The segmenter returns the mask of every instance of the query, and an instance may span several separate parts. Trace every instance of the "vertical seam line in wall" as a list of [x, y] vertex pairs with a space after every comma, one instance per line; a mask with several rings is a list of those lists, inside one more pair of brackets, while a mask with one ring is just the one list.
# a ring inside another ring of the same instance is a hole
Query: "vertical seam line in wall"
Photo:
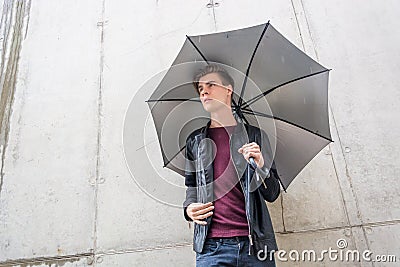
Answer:
[[[339, 141], [340, 147], [342, 152], [342, 156], [344, 160], [345, 164], [346, 172], [346, 178], [347, 176], [349, 182], [352, 195], [354, 198], [357, 210], [357, 216], [363, 226], [364, 222], [360, 210], [358, 198], [354, 190], [352, 179], [349, 173], [348, 168], [347, 160], [344, 153], [342, 144], [334, 115], [333, 110], [330, 104], [329, 105], [334, 122], [334, 126], [336, 130]], [[307, 19], [307, 16], [305, 15], [306, 22], [307, 24], [307, 28], [310, 34], [311, 41], [313, 46], [313, 48], [318, 59], [320, 59], [319, 58], [316, 47], [315, 48], [315, 43], [312, 37], [310, 28], [309, 23]], [[370, 250], [369, 241], [364, 226], [361, 227], [366, 243], [365, 241], [365, 243], [368, 249]], [[305, 10], [304, 7], [303, 0], [300, 0], [303, 10]], [[333, 154], [332, 156], [331, 154], [332, 160], [334, 162]], [[372, 266], [375, 266], [374, 262], [372, 262]], [[342, 196], [343, 198], [343, 193], [341, 190]], [[340, 187], [340, 182], [339, 185]], [[346, 211], [347, 213], [347, 208]]]
[[24, 39], [25, 39], [28, 33], [30, 18], [29, 14], [31, 13], [29, 12], [31, 8], [31, 0], [27, 0], [27, 7], [26, 9], [28, 10], [27, 14], [28, 14], [26, 23], [25, 32]]
[[281, 204], [280, 202], [281, 206], [281, 215], [283, 228], [284, 232], [286, 232], [286, 228], [284, 218], [284, 213], [283, 198], [283, 194], [280, 194], [281, 202], [280, 200]]
[[301, 44], [302, 42], [303, 51], [305, 51], [305, 45], [303, 39], [303, 37], [301, 31], [300, 25], [297, 17], [295, 5], [294, 6], [293, 0], [291, 0], [291, 3], [294, 15], [296, 21], [297, 29], [298, 27], [298, 32], [300, 36]]
[[[103, 81], [104, 75], [103, 77], [104, 67], [104, 37], [105, 15], [105, 0], [102, 0], [101, 20], [100, 27], [101, 25], [100, 44], [100, 51], [99, 74], [99, 83], [98, 104], [97, 123], [98, 121], [97, 142], [96, 160], [95, 175], [95, 182], [94, 203], [95, 207], [93, 235], [93, 242], [94, 256], [97, 249], [97, 230], [98, 208], [98, 182], [100, 178], [100, 158], [101, 148], [102, 126], [102, 114], [103, 104], [102, 99]], [[93, 264], [96, 265], [96, 259], [94, 258]]]
[[[5, 36], [3, 36], [3, 46], [1, 66], [1, 85], [2, 87], [0, 99], [0, 104], [3, 105], [1, 113], [0, 128], [4, 135], [5, 136], [0, 135], [1, 157], [0, 182], [0, 195], [3, 187], [5, 156], [8, 144], [11, 118], [14, 101], [15, 90], [17, 82], [18, 65], [19, 61], [19, 55], [21, 51], [22, 41], [22, 29], [24, 26], [24, 17], [27, 12], [29, 17], [30, 3], [26, 10], [25, 5], [26, 1], [15, 1], [15, 20], [14, 25], [12, 25], [13, 19], [13, 15], [14, 1], [4, 1], [3, 12], [1, 20], [1, 24], [5, 26]], [[7, 44], [11, 28], [13, 31], [9, 50]], [[3, 76], [4, 63], [6, 56], [4, 55], [9, 52], [9, 54], [4, 75]], [[3, 20], [5, 15], [7, 19]]]
[[[338, 183], [339, 188], [343, 206], [346, 216], [347, 221], [350, 228], [350, 231], [352, 231], [353, 226], [350, 221], [349, 214], [347, 208], [346, 203], [341, 185], [339, 178], [337, 167], [333, 156], [333, 152], [330, 148], [331, 153], [330, 157], [334, 168], [336, 179]], [[329, 104], [329, 108], [331, 112], [333, 121], [333, 126], [336, 132], [336, 136], [338, 137], [338, 140], [342, 156], [344, 161], [345, 161], [344, 155], [343, 152], [339, 135], [337, 128], [336, 122], [331, 108]], [[361, 221], [361, 225], [363, 224], [362, 219], [359, 215], [359, 212], [358, 203], [356, 199], [355, 200], [357, 211], [357, 216], [360, 220]], [[348, 175], [347, 163], [345, 162], [345, 167], [346, 177], [350, 178]], [[351, 183], [349, 181], [350, 185], [352, 194], [354, 198], [356, 198], [355, 197]], [[357, 245], [355, 241], [354, 235], [351, 236], [354, 238], [352, 238], [357, 250], [358, 250]]]
[[[357, 216], [363, 226], [364, 223], [362, 217], [360, 213], [360, 209], [358, 200], [357, 196], [354, 191], [352, 180], [349, 174], [347, 161], [344, 153], [342, 144], [334, 115], [332, 107], [329, 102], [329, 108], [331, 112], [333, 120], [333, 125], [339, 140], [338, 141], [342, 154], [345, 166], [346, 176], [348, 179], [350, 185], [350, 189], [355, 202], [357, 211]], [[304, 13], [304, 17], [312, 46], [317, 59], [319, 61], [319, 56], [316, 48], [314, 38], [313, 40], [310, 27], [304, 7], [303, 0], [299, 0], [301, 5], [301, 7]], [[342, 189], [339, 180], [335, 163], [333, 155], [333, 152], [331, 152], [331, 159], [333, 163], [337, 180], [338, 180], [341, 196], [349, 226], [351, 226], [347, 208], [344, 197]], [[363, 232], [364, 237], [366, 241], [367, 248], [369, 249], [369, 244], [364, 227], [361, 227]], [[354, 235], [351, 235], [355, 245], [356, 245], [355, 239]], [[293, 4], [293, 0], [291, 0], [293, 7], [295, 13], [294, 5]], [[296, 21], [297, 21], [297, 17], [295, 12]], [[303, 43], [303, 38], [301, 35], [301, 37]], [[300, 31], [299, 23], [298, 26]], [[372, 263], [373, 267], [375, 265]], [[304, 42], [303, 45], [304, 47]]]
[[[350, 224], [350, 220], [346, 204], [345, 205], [345, 200], [342, 189], [340, 186], [340, 182], [338, 178], [338, 171], [334, 160], [331, 151], [331, 158], [333, 165], [336, 177], [337, 180], [340, 188], [340, 192], [342, 200], [343, 206], [345, 212], [348, 225], [348, 226], [352, 226]], [[306, 22], [307, 30], [308, 31], [312, 46], [313, 50], [318, 61], [319, 61], [319, 58], [317, 50], [315, 46], [315, 43], [312, 37], [311, 31], [305, 11], [304, 7], [303, 2], [302, 0], [299, 0], [302, 9], [304, 14], [304, 18]], [[335, 120], [334, 121], [334, 127], [338, 136], [338, 133]], [[334, 116], [331, 107], [329, 103], [329, 108], [331, 112], [332, 116], [334, 120]], [[305, 46], [303, 42], [303, 49], [305, 50]], [[347, 163], [345, 163], [346, 167], [346, 173], [347, 171]], [[300, 26], [298, 22], [299, 32], [300, 30]], [[291, 1], [294, 9], [293, 0]], [[339, 144], [341, 144], [340, 140], [339, 136], [339, 140]], [[297, 17], [295, 12], [296, 19], [297, 21]], [[340, 145], [341, 149], [343, 147]], [[303, 41], [303, 36], [302, 38], [301, 36], [302, 40]], [[360, 220], [362, 222], [361, 217]]]
[[[351, 225], [349, 215], [345, 201], [345, 200], [338, 176], [338, 171], [334, 160], [333, 158], [332, 151], [330, 148], [331, 152], [331, 158], [335, 173], [337, 182], [339, 186], [341, 199], [342, 201], [343, 207], [345, 214], [348, 226], [351, 227]], [[316, 49], [314, 40], [313, 40], [312, 36], [307, 17], [305, 12], [304, 5], [302, 0], [298, 0], [301, 6], [301, 8], [303, 12], [307, 30], [308, 31], [313, 50], [317, 60], [319, 61], [319, 57]], [[303, 47], [304, 52], [305, 50], [305, 46], [301, 32], [300, 24], [297, 18], [296, 10], [294, 5], [293, 0], [291, 0], [297, 24], [301, 39]], [[336, 132], [338, 136], [338, 132], [336, 126], [335, 119], [334, 122], [334, 127]], [[333, 113], [331, 108], [329, 104], [329, 108], [331, 112], [332, 116], [333, 120], [334, 118]], [[340, 145], [340, 138], [338, 137]], [[346, 166], [346, 173], [347, 171], [347, 164]]]
[[213, 16], [215, 31], [218, 31], [216, 18], [215, 9], [215, 5], [214, 0], [211, 0], [212, 8]]
[[314, 38], [313, 40], [312, 34], [307, 17], [304, 6], [303, 1], [304, 0], [299, 0], [301, 5], [302, 11], [303, 9], [304, 17], [306, 22], [307, 30], [309, 33], [310, 39], [313, 46], [313, 49], [317, 59], [319, 60], [319, 57], [318, 52], [316, 48]]

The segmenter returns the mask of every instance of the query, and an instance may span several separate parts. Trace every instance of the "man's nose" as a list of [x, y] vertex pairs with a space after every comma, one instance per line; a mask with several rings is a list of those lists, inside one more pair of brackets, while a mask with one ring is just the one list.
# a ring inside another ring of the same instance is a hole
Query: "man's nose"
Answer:
[[209, 92], [207, 88], [204, 88], [201, 93], [202, 96], [207, 94], [208, 96]]

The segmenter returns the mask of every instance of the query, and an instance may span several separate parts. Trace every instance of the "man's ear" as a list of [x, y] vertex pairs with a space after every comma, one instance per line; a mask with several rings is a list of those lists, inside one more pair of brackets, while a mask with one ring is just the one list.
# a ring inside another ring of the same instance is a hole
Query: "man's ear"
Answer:
[[233, 89], [232, 85], [229, 85], [225, 87], [229, 90], [226, 91], [228, 91], [228, 95], [232, 95], [233, 91]]

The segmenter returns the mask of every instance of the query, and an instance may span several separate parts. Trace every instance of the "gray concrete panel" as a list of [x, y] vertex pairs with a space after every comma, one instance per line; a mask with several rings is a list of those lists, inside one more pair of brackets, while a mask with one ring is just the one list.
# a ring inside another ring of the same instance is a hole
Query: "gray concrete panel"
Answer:
[[375, 261], [374, 264], [375, 267], [388, 266], [395, 266], [399, 264], [400, 260], [400, 235], [398, 234], [400, 231], [400, 224], [396, 224], [386, 225], [377, 225], [367, 226], [363, 229], [369, 245], [369, 250], [372, 252], [371, 259]]
[[283, 207], [282, 209], [283, 196], [284, 192], [282, 191], [281, 190], [281, 195], [272, 203], [266, 202], [270, 215], [273, 226], [275, 232], [284, 232], [285, 230], [284, 226]]
[[[130, 1], [118, 2], [108, 1], [105, 6], [104, 49], [104, 87], [102, 93], [102, 119], [100, 175], [105, 182], [99, 186], [98, 199], [97, 242], [99, 251], [107, 251], [111, 249], [133, 249], [144, 246], [184, 242], [191, 242], [193, 228], [189, 229], [189, 225], [184, 219], [181, 205], [184, 199], [184, 193], [175, 197], [179, 204], [179, 207], [164, 204], [162, 198], [152, 198], [152, 190], [146, 193], [135, 183], [135, 179], [141, 181], [163, 179], [167, 179], [182, 187], [184, 183], [184, 178], [162, 168], [163, 164], [151, 119], [147, 121], [150, 112], [145, 102], [152, 92], [139, 92], [139, 90], [148, 79], [170, 66], [185, 40], [185, 35], [193, 35], [213, 31], [213, 25], [211, 12], [203, 1], [147, 1], [140, 4]], [[137, 167], [134, 171], [134, 177], [131, 176], [124, 159], [122, 136], [124, 123], [129, 123], [135, 130], [129, 145], [134, 146], [141, 154], [135, 159]], [[137, 120], [124, 122], [125, 113], [133, 97], [139, 98], [134, 108], [137, 113]], [[149, 163], [148, 156], [153, 162]], [[134, 9], [135, 16], [131, 15]], [[144, 137], [144, 128], [147, 132]]]
[[29, 27], [20, 57], [19, 70], [8, 143], [5, 156], [3, 185], [0, 197], [0, 260], [72, 254], [86, 252], [93, 247], [94, 190], [90, 183], [95, 177], [97, 138], [97, 111], [99, 48], [99, 33], [97, 23], [101, 9], [98, 1], [65, 1], [61, 2], [36, 1], [32, 4]]
[[172, 267], [181, 266], [195, 266], [195, 255], [191, 248], [187, 246], [180, 247], [173, 247], [153, 250], [149, 249], [145, 251], [128, 252], [124, 252], [120, 254], [109, 254], [98, 256], [96, 259], [96, 267], [118, 267], [123, 266], [142, 267], [149, 266], [147, 267], [158, 266]]
[[[184, 220], [180, 204], [183, 200], [183, 178], [162, 167], [162, 160], [146, 101], [150, 93], [140, 89], [148, 80], [171, 64], [185, 40], [185, 36], [235, 29], [270, 21], [283, 34], [323, 65], [332, 69], [329, 94], [332, 138], [335, 142], [325, 149], [304, 169], [285, 193], [274, 202], [268, 204], [280, 249], [313, 249], [317, 251], [337, 247], [337, 239], [346, 239], [348, 249], [370, 250], [375, 254], [396, 254], [398, 262], [400, 202], [399, 183], [400, 125], [398, 121], [400, 93], [398, 89], [400, 65], [398, 14], [400, 4], [397, 0], [346, 1], [342, 0], [326, 1], [307, 0], [234, 2], [230, 1], [103, 1], [33, 1], [29, 16], [23, 18], [28, 27], [19, 60], [17, 81], [7, 144], [1, 163], [3, 173], [0, 182], [0, 262], [0, 266], [10, 266], [11, 260], [27, 263], [13, 266], [122, 266], [194, 266], [194, 255], [191, 245], [193, 228]], [[138, 101], [134, 108], [138, 120], [131, 120], [132, 139], [128, 143], [137, 153], [133, 178], [126, 165], [122, 140], [125, 113], [133, 97]], [[278, 262], [278, 266], [395, 266], [395, 263], [295, 262]], [[163, 181], [176, 185], [177, 190], [163, 191]], [[159, 182], [159, 189], [151, 181]]]
[[332, 159], [329, 150], [329, 146], [318, 154], [297, 177], [291, 185], [287, 194], [283, 193], [283, 211], [285, 227], [285, 231], [293, 231], [339, 227], [348, 225], [343, 201], [340, 189], [332, 163]]
[[336, 230], [310, 231], [298, 233], [282, 234], [277, 234], [278, 248], [283, 251], [275, 254], [277, 266], [281, 267], [288, 266], [349, 266], [353, 267], [362, 265], [357, 261], [357, 257], [353, 255], [350, 251], [358, 250], [355, 244], [354, 238], [350, 229], [338, 229]]
[[320, 60], [333, 70], [331, 74], [331, 81], [330, 100], [338, 129], [341, 146], [345, 156], [346, 175], [354, 188], [362, 221], [366, 222], [387, 221], [399, 219], [400, 215], [399, 170], [400, 163], [398, 155], [400, 151], [400, 124], [398, 118], [400, 110], [397, 104], [400, 97], [398, 86], [400, 82], [399, 73], [400, 68], [399, 64], [400, 54], [398, 48], [400, 32], [397, 26], [397, 12], [400, 7], [399, 1], [368, 1], [368, 5], [363, 1], [353, 1], [351, 5], [346, 1], [323, 2], [307, 0], [303, 1], [312, 35]]
[[270, 20], [271, 24], [286, 37], [297, 46], [301, 48], [302, 43], [297, 24], [295, 15], [292, 4], [292, 1], [287, 1], [271, 0], [267, 1], [257, 0], [259, 1], [245, 2], [239, 4], [232, 1], [214, 1], [220, 4], [214, 8], [216, 25], [217, 31], [222, 31], [246, 27], [264, 23]]

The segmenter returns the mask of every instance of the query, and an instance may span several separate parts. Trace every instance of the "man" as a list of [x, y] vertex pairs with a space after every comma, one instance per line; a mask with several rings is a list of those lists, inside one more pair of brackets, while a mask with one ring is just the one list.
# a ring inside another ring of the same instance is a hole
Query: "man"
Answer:
[[[193, 132], [187, 139], [186, 146], [186, 169], [185, 173], [186, 199], [183, 205], [185, 218], [189, 221], [193, 221], [195, 226], [193, 241], [193, 248], [196, 253], [196, 266], [275, 266], [273, 253], [262, 254], [266, 251], [277, 250], [274, 232], [265, 200], [272, 202], [276, 200], [280, 193], [279, 177], [277, 173], [271, 157], [272, 152], [265, 132], [255, 127], [243, 124], [240, 120], [235, 119], [231, 107], [234, 81], [227, 71], [218, 65], [211, 64], [198, 72], [194, 79], [194, 85], [199, 94], [201, 102], [205, 110], [210, 113], [211, 119], [207, 126]], [[255, 169], [248, 164], [251, 157], [257, 165]]]

